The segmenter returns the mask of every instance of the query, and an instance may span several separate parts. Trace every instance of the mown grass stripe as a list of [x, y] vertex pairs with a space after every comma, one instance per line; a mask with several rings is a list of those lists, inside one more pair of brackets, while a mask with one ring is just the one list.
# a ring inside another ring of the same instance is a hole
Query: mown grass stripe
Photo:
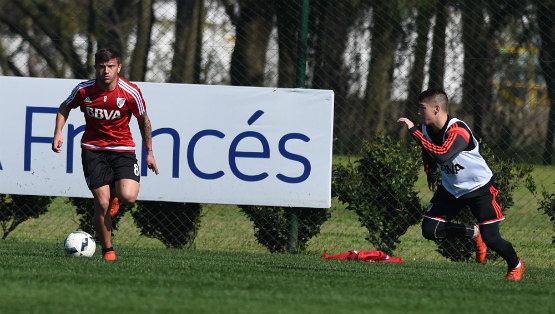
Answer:
[[114, 262], [103, 262], [97, 253], [92, 259], [65, 258], [59, 245], [44, 243], [1, 241], [0, 249], [0, 313], [201, 313], [452, 313], [482, 312], [487, 313], [552, 313], [555, 309], [555, 273], [554, 269], [529, 267], [522, 282], [504, 282], [505, 266], [467, 263], [407, 261], [403, 264], [386, 264], [348, 261], [321, 260], [315, 255], [287, 255], [260, 253], [128, 248], [118, 248], [118, 260]]

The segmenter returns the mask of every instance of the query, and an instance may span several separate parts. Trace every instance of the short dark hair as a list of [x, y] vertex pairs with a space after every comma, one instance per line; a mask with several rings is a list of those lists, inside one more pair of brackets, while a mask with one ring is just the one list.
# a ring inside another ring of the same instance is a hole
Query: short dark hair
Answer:
[[117, 63], [120, 64], [120, 54], [117, 50], [109, 48], [102, 48], [97, 51], [95, 55], [95, 65], [97, 65], [103, 62], [106, 62], [113, 59], [117, 59]]
[[418, 102], [420, 103], [424, 102], [429, 103], [435, 105], [435, 104], [439, 104], [444, 111], [447, 111], [448, 107], [448, 101], [449, 101], [448, 97], [446, 93], [443, 89], [439, 88], [434, 88], [436, 89], [428, 89], [422, 92], [418, 97]]

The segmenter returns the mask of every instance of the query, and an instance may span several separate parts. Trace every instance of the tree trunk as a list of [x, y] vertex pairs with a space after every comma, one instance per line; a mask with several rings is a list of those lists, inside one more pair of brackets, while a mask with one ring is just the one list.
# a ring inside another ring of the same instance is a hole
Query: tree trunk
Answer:
[[370, 63], [367, 81], [365, 100], [366, 114], [365, 137], [369, 138], [377, 131], [383, 131], [385, 128], [385, 117], [391, 104], [391, 94], [396, 47], [398, 42], [397, 38], [399, 29], [397, 22], [398, 13], [394, 3], [389, 2], [385, 0], [376, 1], [373, 11], [373, 18], [371, 52]]
[[296, 87], [296, 74], [298, 26], [299, 24], [299, 7], [298, 3], [286, 0], [278, 0], [275, 5], [276, 9], [279, 53], [278, 74], [278, 87], [289, 88]]
[[[426, 57], [428, 41], [428, 35], [431, 23], [431, 17], [433, 12], [431, 7], [424, 4], [421, 4], [418, 9], [416, 21], [416, 29], [417, 35], [414, 50], [414, 62], [409, 77], [407, 101], [404, 109], [408, 110], [412, 120], [416, 115], [418, 102], [417, 99], [418, 95], [422, 92], [424, 80]], [[407, 134], [407, 132], [403, 132], [402, 134]], [[401, 113], [403, 117], [405, 115]], [[430, 68], [434, 65], [432, 64]]]
[[37, 69], [37, 62], [38, 64], [37, 56], [33, 48], [29, 46], [28, 53], [27, 65], [29, 77], [43, 77], [45, 76], [41, 74], [43, 73]]
[[[315, 1], [316, 3], [311, 3], [311, 10], [309, 20], [310, 49], [314, 51], [309, 55], [310, 69], [312, 73], [310, 88], [334, 90], [334, 136], [347, 143], [352, 133], [352, 125], [348, 125], [348, 117], [353, 104], [346, 101], [348, 90], [348, 71], [345, 62], [345, 52], [347, 48], [350, 27], [354, 21], [347, 19], [345, 14], [349, 14], [350, 10], [345, 1]], [[337, 150], [342, 148], [333, 147]]]
[[[330, 89], [334, 91], [335, 95], [335, 100], [341, 102], [347, 95], [346, 69], [343, 56], [347, 47], [348, 33], [348, 25], [345, 17], [337, 12], [338, 6], [325, 5], [323, 9], [323, 16], [319, 26], [321, 28], [318, 36], [317, 51], [315, 54], [314, 75], [313, 73], [312, 87], [318, 89]], [[342, 107], [336, 104], [336, 109]]]
[[115, 49], [120, 52], [121, 56], [125, 57], [127, 53], [127, 40], [132, 29], [133, 23], [130, 22], [132, 14], [131, 13], [133, 8], [135, 7], [134, 0], [115, 0], [107, 15], [107, 19], [105, 22], [105, 27], [104, 32], [98, 42], [98, 48], [110, 48]]
[[199, 0], [197, 4], [198, 8], [198, 17], [197, 21], [196, 34], [195, 39], [196, 37], [194, 68], [194, 74], [193, 79], [194, 77], [193, 84], [202, 84], [201, 78], [202, 66], [203, 42], [204, 22], [206, 18], [206, 13], [205, 0]]
[[435, 13], [435, 23], [433, 33], [433, 45], [429, 71], [429, 81], [428, 88], [444, 88], [445, 58], [445, 44], [448, 18], [449, 14], [449, 9], [448, 0], [438, 0], [436, 4]]
[[172, 62], [172, 68], [170, 74], [169, 82], [176, 83], [198, 83], [200, 75], [200, 63], [202, 43], [202, 27], [204, 12], [204, 0], [177, 0], [177, 11], [175, 31], [174, 54]]
[[88, 30], [87, 33], [87, 50], [86, 67], [89, 74], [93, 76], [95, 72], [94, 67], [94, 44], [97, 38], [97, 22], [98, 24], [97, 16], [97, 12], [98, 4], [97, 0], [89, 0], [88, 22], [87, 25]]
[[472, 127], [472, 131], [478, 138], [482, 138], [482, 111], [480, 107], [480, 85], [482, 81], [479, 68], [482, 55], [481, 50], [481, 45], [483, 45], [484, 35], [483, 28], [484, 26], [481, 6], [479, 0], [468, 0], [463, 3], [462, 15], [463, 29], [464, 63], [463, 86], [463, 108], [471, 108], [469, 113], [473, 118]]
[[[40, 7], [35, 3], [24, 1], [15, 1], [14, 4], [27, 16], [33, 21], [30, 25], [24, 25], [25, 21], [12, 21], [9, 25], [14, 32], [20, 34], [36, 51], [38, 55], [43, 58], [56, 77], [66, 77], [63, 68], [59, 64], [59, 60], [55, 60], [57, 56], [47, 52], [50, 49], [43, 47], [44, 43], [41, 39], [33, 35], [33, 27], [35, 26], [51, 40], [54, 47], [60, 54], [64, 60], [65, 64], [69, 65], [75, 78], [86, 78], [88, 75], [86, 67], [81, 61], [81, 56], [77, 53], [77, 49], [73, 43], [73, 38], [74, 30], [70, 29], [71, 25], [70, 21], [68, 21], [71, 17], [63, 15], [59, 16], [54, 12], [48, 11], [49, 7]], [[2, 19], [7, 19], [7, 17], [2, 17]]]
[[146, 74], [148, 62], [148, 55], [151, 45], [151, 39], [152, 27], [154, 23], [153, 0], [140, 0], [138, 10], [137, 30], [136, 43], [131, 59], [129, 79], [133, 81], [144, 81]]
[[8, 76], [9, 74], [9, 61], [8, 56], [4, 47], [2, 43], [3, 35], [1, 32], [1, 27], [0, 29], [0, 70], [2, 71], [2, 75], [4, 76]]
[[543, 5], [539, 5], [537, 9], [537, 14], [539, 33], [541, 39], [540, 62], [541, 69], [546, 82], [550, 106], [546, 136], [543, 157], [543, 163], [547, 165], [551, 165], [553, 160], [553, 151], [555, 131], [555, 63], [552, 61], [555, 57], [555, 1], [546, 1]]
[[498, 21], [490, 17], [487, 24], [483, 7], [484, 2], [477, 0], [466, 0], [462, 11], [463, 31], [464, 60], [463, 105], [471, 109], [470, 113], [473, 118], [472, 130], [475, 136], [480, 139], [484, 137], [483, 128], [483, 117], [489, 106], [493, 98], [492, 90], [493, 86], [494, 67], [496, 57], [495, 40], [494, 35], [499, 27]]
[[240, 13], [239, 20], [236, 26], [236, 40], [230, 67], [230, 73], [231, 85], [240, 86], [264, 86], [264, 79], [266, 58], [266, 54], [273, 25], [272, 20], [274, 12], [272, 8], [268, 7], [267, 2], [255, 0], [240, 0]]

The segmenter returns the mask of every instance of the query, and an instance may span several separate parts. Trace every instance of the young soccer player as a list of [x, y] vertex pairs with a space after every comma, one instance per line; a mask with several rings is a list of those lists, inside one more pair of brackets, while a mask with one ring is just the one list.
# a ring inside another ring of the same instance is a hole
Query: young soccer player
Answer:
[[158, 175], [158, 169], [153, 155], [152, 144], [152, 130], [142, 93], [136, 85], [118, 76], [122, 66], [119, 53], [111, 49], [100, 49], [95, 55], [95, 78], [77, 85], [66, 100], [60, 105], [57, 115], [52, 148], [54, 152], [60, 153], [63, 142], [62, 130], [71, 110], [79, 107], [84, 114], [86, 125], [81, 141], [83, 170], [86, 182], [93, 195], [95, 207], [94, 222], [102, 248], [103, 259], [112, 261], [117, 258], [111, 242], [112, 221], [111, 216], [115, 215], [119, 208], [119, 201], [127, 205], [133, 204], [138, 196], [140, 184], [140, 173], [135, 151], [135, 147], [129, 126], [132, 114], [137, 118], [143, 142], [147, 152], [146, 165]]
[[[422, 233], [425, 238], [431, 240], [459, 237], [473, 238], [476, 248], [476, 260], [480, 263], [484, 261], [488, 247], [505, 259], [508, 265], [506, 280], [520, 280], [525, 270], [523, 262], [517, 255], [511, 243], [503, 239], [499, 232], [499, 222], [505, 218], [498, 203], [498, 191], [495, 186], [492, 172], [479, 152], [479, 145], [469, 128], [463, 121], [448, 115], [448, 97], [442, 89], [428, 89], [420, 94], [418, 98], [419, 105], [418, 114], [421, 119], [421, 125], [417, 126], [407, 118], [401, 118], [397, 121], [405, 123], [411, 135], [423, 149], [423, 157], [428, 184], [431, 191], [435, 189], [438, 170], [441, 171], [442, 185], [438, 188], [429, 204], [422, 223]], [[479, 224], [475, 225], [457, 224], [450, 222], [465, 206], [469, 206]]]

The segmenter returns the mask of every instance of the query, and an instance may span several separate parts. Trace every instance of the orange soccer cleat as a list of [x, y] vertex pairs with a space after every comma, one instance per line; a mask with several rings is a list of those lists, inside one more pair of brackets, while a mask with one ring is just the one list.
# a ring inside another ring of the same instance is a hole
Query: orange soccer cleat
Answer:
[[520, 263], [520, 265], [516, 268], [512, 268], [514, 269], [509, 268], [505, 278], [507, 280], [517, 281], [521, 280], [522, 276], [525, 271], [525, 266], [520, 257], [518, 258]]
[[114, 261], [116, 260], [116, 256], [115, 251], [110, 251], [102, 253], [102, 258], [105, 260], [110, 261]]
[[480, 263], [484, 262], [485, 259], [487, 254], [487, 247], [482, 238], [479, 229], [479, 227], [476, 223], [475, 227], [477, 231], [477, 234], [471, 239], [474, 241], [476, 254], [476, 260], [479, 264]]
[[119, 203], [119, 199], [116, 197], [114, 197], [111, 202], [110, 214], [112, 217], [116, 215], [119, 210], [120, 205]]

